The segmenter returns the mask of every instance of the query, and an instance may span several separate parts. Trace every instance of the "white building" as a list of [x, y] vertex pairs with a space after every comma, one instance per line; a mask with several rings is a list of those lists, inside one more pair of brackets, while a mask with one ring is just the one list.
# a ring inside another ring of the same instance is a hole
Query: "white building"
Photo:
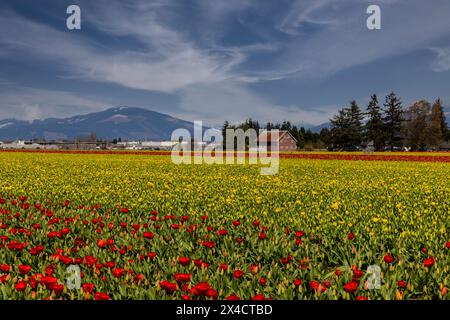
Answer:
[[43, 145], [22, 140], [19, 140], [9, 143], [0, 142], [0, 149], [18, 149], [35, 150], [39, 149], [50, 150], [58, 149], [59, 148], [55, 145]]
[[122, 146], [127, 150], [131, 150], [160, 149], [167, 150], [172, 149], [172, 147], [178, 142], [172, 141], [130, 141], [126, 142], [119, 142], [116, 144]]

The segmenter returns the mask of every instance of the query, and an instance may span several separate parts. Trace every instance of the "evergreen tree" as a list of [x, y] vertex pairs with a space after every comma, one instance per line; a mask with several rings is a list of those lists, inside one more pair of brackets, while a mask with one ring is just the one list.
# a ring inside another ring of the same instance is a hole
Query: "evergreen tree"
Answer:
[[327, 128], [322, 128], [319, 135], [320, 139], [325, 146], [329, 146], [331, 144], [332, 140], [331, 133], [329, 129]]
[[432, 115], [431, 113], [432, 118], [431, 120], [433, 124], [433, 127], [438, 128], [440, 136], [440, 138], [445, 139], [446, 137], [448, 128], [447, 127], [446, 119], [442, 104], [440, 98], [437, 98], [432, 107]]
[[351, 147], [356, 147], [360, 145], [361, 145], [363, 137], [363, 115], [358, 105], [354, 99], [351, 103], [349, 110], [350, 120], [349, 136], [350, 140], [349, 142]]
[[393, 91], [390, 94], [386, 96], [384, 107], [384, 120], [383, 118], [384, 125], [384, 129], [386, 136], [386, 141], [391, 151], [397, 146], [400, 146], [402, 138], [401, 135], [401, 129], [403, 113], [402, 103], [400, 99], [396, 95]]
[[303, 148], [304, 148], [306, 143], [305, 136], [306, 132], [304, 127], [301, 127], [298, 131], [297, 138], [297, 146], [302, 149]]
[[344, 108], [339, 110], [337, 114], [330, 120], [331, 124], [331, 140], [334, 148], [345, 149], [349, 147], [349, 140], [350, 142], [349, 133], [349, 129], [351, 125], [351, 119], [350, 114], [348, 108]]
[[360, 145], [362, 141], [363, 131], [363, 115], [359, 107], [355, 101], [351, 101], [350, 107], [344, 108], [338, 111], [338, 114], [336, 115], [330, 120], [331, 124], [331, 140], [334, 147], [341, 148], [345, 150], [354, 150]]
[[283, 121], [282, 125], [281, 126], [281, 130], [291, 131], [292, 127], [291, 123], [288, 121]]
[[381, 109], [378, 103], [378, 99], [375, 94], [371, 96], [371, 100], [368, 105], [367, 112], [368, 120], [366, 124], [365, 136], [368, 141], [373, 141], [375, 151], [382, 151], [384, 146], [383, 129], [383, 122], [382, 118]]
[[230, 126], [228, 121], [225, 121], [222, 127], [223, 146], [224, 150], [226, 147], [226, 130], [231, 127]]

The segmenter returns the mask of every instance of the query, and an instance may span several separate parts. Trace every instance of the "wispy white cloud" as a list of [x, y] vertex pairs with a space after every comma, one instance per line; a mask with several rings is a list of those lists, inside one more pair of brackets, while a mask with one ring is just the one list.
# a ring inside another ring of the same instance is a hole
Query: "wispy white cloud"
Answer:
[[[119, 51], [83, 37], [49, 27], [6, 12], [0, 15], [0, 27], [11, 31], [0, 35], [0, 42], [4, 47], [3, 55], [8, 51], [26, 51], [44, 59], [58, 59], [66, 64], [73, 76], [92, 81], [111, 82], [131, 88], [160, 91], [171, 93], [191, 85], [219, 82], [229, 79], [240, 81], [279, 80], [288, 77], [299, 77], [303, 78], [326, 76], [353, 66], [364, 64], [386, 57], [410, 52], [427, 45], [449, 33], [450, 25], [446, 12], [450, 11], [450, 2], [439, 0], [440, 5], [431, 6], [422, 1], [380, 0], [371, 2], [382, 4], [383, 30], [373, 32], [368, 31], [365, 26], [366, 15], [364, 1], [350, 0], [308, 0], [294, 2], [287, 14], [275, 27], [291, 35], [291, 39], [281, 45], [277, 43], [266, 43], [227, 47], [213, 41], [209, 47], [203, 47], [180, 30], [173, 29], [162, 22], [165, 12], [172, 10], [180, 3], [172, 1], [159, 1], [105, 2], [85, 3], [88, 8], [87, 22], [102, 31], [114, 36], [127, 37], [139, 42], [143, 47]], [[197, 1], [206, 18], [220, 20], [257, 5], [255, 1], [230, 1], [223, 2]], [[279, 57], [262, 68], [239, 70], [239, 65], [266, 49], [280, 53]], [[323, 25], [312, 37], [305, 37], [300, 34], [305, 23]], [[434, 16], [426, 24], [416, 22], [417, 11], [427, 12], [427, 16]], [[205, 18], [204, 29], [220, 34], [220, 30], [213, 22]]]
[[[429, 47], [450, 33], [450, 1], [436, 0], [434, 4], [419, 0], [309, 0], [295, 1], [272, 16], [257, 17], [265, 2], [245, 0], [215, 1], [193, 1], [202, 21], [196, 26], [203, 39], [189, 33], [177, 19], [182, 1], [108, 1], [82, 1], [83, 27], [82, 32], [70, 32], [30, 20], [13, 12], [0, 11], [0, 29], [9, 31], [0, 33], [1, 56], [58, 65], [62, 77], [85, 81], [116, 84], [128, 88], [169, 93], [179, 98], [178, 116], [189, 119], [203, 119], [211, 123], [225, 117], [237, 121], [249, 117], [265, 120], [295, 119], [318, 124], [329, 118], [335, 107], [306, 108], [291, 102], [272, 104], [247, 83], [265, 80], [278, 81], [286, 78], [308, 80], [326, 77], [355, 66]], [[64, 113], [59, 111], [79, 103], [74, 114], [104, 107], [104, 102], [71, 93], [27, 88], [21, 93], [3, 90], [0, 94], [4, 105], [23, 106], [18, 116], [26, 119]], [[259, 35], [275, 34], [280, 37], [273, 36], [245, 39], [238, 45], [222, 42], [226, 25], [244, 22], [247, 10], [252, 10], [253, 18], [260, 21], [253, 24]], [[370, 31], [366, 29], [366, 6], [373, 3], [382, 5], [382, 31]], [[449, 48], [434, 49], [438, 57], [431, 67], [436, 71], [450, 71]], [[85, 28], [104, 34], [112, 42], [97, 40]], [[271, 58], [258, 60], [261, 53]], [[417, 12], [425, 14], [422, 20], [418, 19]], [[0, 117], [10, 113], [1, 109]]]
[[8, 46], [9, 50], [17, 52], [33, 52], [33, 57], [48, 60], [57, 59], [66, 64], [71, 75], [85, 80], [116, 83], [129, 88], [167, 92], [173, 92], [186, 86], [198, 83], [211, 83], [231, 77], [230, 68], [243, 59], [242, 55], [230, 54], [226, 52], [210, 52], [200, 49], [177, 33], [158, 24], [151, 11], [153, 6], [147, 14], [133, 10], [121, 10], [113, 6], [105, 6], [110, 10], [97, 16], [92, 12], [92, 20], [103, 29], [113, 34], [132, 37], [140, 41], [147, 46], [147, 50], [130, 50], [123, 52], [101, 48], [101, 44], [34, 22], [30, 21], [18, 16], [0, 15], [0, 28], [12, 31], [0, 34], [0, 44]]
[[221, 125], [221, 123], [217, 123], [218, 113], [223, 114], [222, 118], [232, 122], [237, 122], [250, 117], [262, 121], [278, 121], [289, 120], [295, 122], [303, 122], [313, 124], [319, 124], [327, 121], [336, 109], [336, 106], [324, 106], [313, 108], [305, 108], [293, 105], [287, 106], [282, 106], [270, 103], [245, 88], [245, 86], [237, 85], [230, 81], [224, 81], [219, 86], [211, 85], [197, 85], [187, 88], [180, 93], [180, 111], [175, 113], [175, 115], [184, 119], [192, 120], [201, 120], [210, 125]]
[[[438, 0], [432, 4], [418, 0], [399, 0], [369, 1], [345, 0], [341, 1], [331, 0], [321, 0], [319, 1], [299, 1], [297, 6], [292, 7], [298, 9], [289, 14], [282, 25], [284, 30], [292, 30], [293, 39], [284, 47], [284, 51], [276, 64], [279, 73], [288, 73], [293, 69], [300, 69], [296, 77], [304, 78], [325, 77], [352, 67], [365, 64], [385, 58], [409, 53], [419, 49], [423, 49], [450, 33], [450, 21], [447, 16], [450, 11], [450, 1]], [[369, 4], [380, 4], [382, 12], [382, 30], [370, 31], [366, 28], [366, 20], [368, 16], [365, 11]], [[302, 22], [310, 22], [318, 24], [325, 22], [321, 28], [315, 32], [313, 37], [294, 36], [301, 30]], [[336, 23], [329, 19], [330, 15], [336, 18]]]
[[287, 15], [278, 25], [277, 28], [283, 32], [292, 35], [298, 35], [302, 31], [302, 27], [306, 24], [326, 25], [335, 24], [340, 20], [338, 20], [329, 16], [331, 11], [329, 6], [336, 0], [305, 0], [303, 1], [296, 1]]
[[82, 113], [87, 113], [96, 111], [100, 109], [104, 109], [108, 104], [97, 99], [84, 97], [70, 92], [53, 90], [38, 89], [29, 87], [15, 86], [9, 85], [0, 92], [0, 100], [2, 104], [2, 108], [0, 108], [0, 119], [9, 118], [32, 121], [31, 120], [53, 117], [66, 117], [76, 115]]
[[432, 70], [436, 72], [440, 72], [449, 71], [450, 69], [450, 48], [434, 48], [429, 49], [436, 53], [436, 57], [431, 66]]

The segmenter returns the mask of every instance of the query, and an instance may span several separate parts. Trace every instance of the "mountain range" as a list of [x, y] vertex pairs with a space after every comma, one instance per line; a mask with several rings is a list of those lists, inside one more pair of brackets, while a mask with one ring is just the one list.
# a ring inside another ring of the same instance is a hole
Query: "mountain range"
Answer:
[[172, 117], [168, 115], [140, 108], [128, 107], [115, 107], [99, 112], [76, 116], [68, 118], [51, 118], [40, 120], [35, 120], [31, 122], [13, 119], [0, 120], [0, 141], [21, 139], [26, 140], [36, 139], [57, 140], [66, 140], [75, 139], [79, 137], [87, 137], [94, 131], [97, 138], [106, 139], [120, 138], [130, 140], [170, 140], [171, 135], [174, 130], [179, 128], [186, 129], [192, 133], [194, 127], [193, 123]]
[[[43, 139], [50, 141], [53, 140], [70, 140], [82, 137], [86, 137], [95, 132], [97, 138], [110, 140], [120, 138], [126, 140], [152, 140], [157, 141], [166, 140], [170, 140], [172, 132], [176, 129], [187, 129], [192, 135], [194, 127], [194, 123], [183, 120], [161, 113], [141, 108], [131, 107], [115, 107], [102, 111], [83, 115], [79, 115], [68, 118], [52, 118], [30, 121], [11, 119], [0, 120], [0, 141]], [[314, 132], [319, 132], [321, 128], [330, 126], [326, 123], [318, 126], [306, 124], [302, 124], [306, 129], [310, 129]]]

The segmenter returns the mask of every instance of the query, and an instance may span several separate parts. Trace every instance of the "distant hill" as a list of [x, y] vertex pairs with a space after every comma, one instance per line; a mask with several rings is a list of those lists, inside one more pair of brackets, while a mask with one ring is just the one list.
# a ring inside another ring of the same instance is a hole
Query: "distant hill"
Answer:
[[321, 130], [325, 128], [330, 128], [331, 124], [332, 123], [327, 122], [316, 126], [313, 126], [309, 127], [310, 130], [315, 133], [320, 133]]
[[306, 122], [299, 122], [295, 123], [294, 121], [293, 125], [297, 126], [297, 128], [301, 128], [302, 127], [306, 129], [306, 130], [310, 130], [314, 133], [320, 133], [320, 131], [324, 128], [330, 128], [331, 123], [327, 122], [317, 125]]
[[88, 136], [94, 131], [99, 139], [112, 139], [120, 137], [129, 140], [170, 140], [171, 135], [174, 130], [180, 128], [186, 129], [192, 133], [194, 126], [192, 122], [181, 120], [168, 115], [140, 108], [128, 107], [115, 107], [103, 111], [61, 119], [51, 118], [29, 122], [12, 119], [0, 120], [0, 140], [13, 140], [22, 139], [26, 140], [35, 139], [57, 140], [72, 139], [83, 136]]

